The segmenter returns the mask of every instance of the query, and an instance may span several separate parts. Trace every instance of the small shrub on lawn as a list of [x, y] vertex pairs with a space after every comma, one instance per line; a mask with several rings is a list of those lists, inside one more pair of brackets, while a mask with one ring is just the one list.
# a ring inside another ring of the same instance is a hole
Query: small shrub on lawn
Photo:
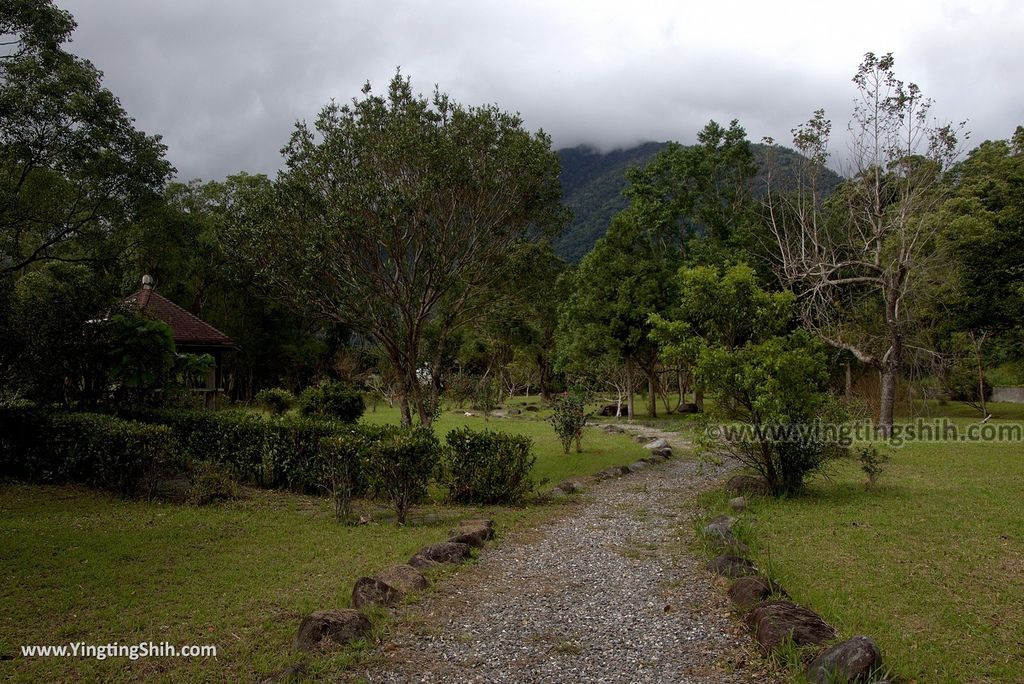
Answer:
[[240, 489], [229, 468], [221, 464], [210, 461], [202, 461], [193, 464], [191, 471], [191, 482], [186, 497], [187, 502], [196, 505], [204, 505], [238, 498], [240, 494]]
[[336, 517], [340, 522], [347, 523], [352, 519], [351, 500], [361, 486], [363, 479], [361, 475], [361, 461], [368, 452], [371, 443], [364, 432], [353, 430], [350, 434], [325, 437], [321, 439], [317, 463], [317, 479], [330, 494], [334, 503]]
[[285, 413], [295, 406], [297, 399], [294, 394], [287, 390], [282, 388], [273, 388], [260, 391], [255, 397], [256, 404], [268, 410], [275, 415], [280, 415]]
[[450, 431], [446, 438], [449, 447], [443, 459], [442, 480], [453, 502], [486, 504], [517, 503], [529, 494], [533, 485], [528, 476], [536, 460], [532, 453], [532, 440], [525, 436], [488, 431], [474, 431], [466, 427]]
[[869, 489], [874, 489], [877, 485], [878, 480], [881, 476], [890, 460], [890, 454], [886, 451], [880, 451], [875, 445], [866, 445], [857, 448], [856, 453], [857, 458], [861, 466], [861, 470], [869, 477], [865, 487]]
[[398, 524], [404, 524], [411, 505], [425, 497], [430, 479], [440, 460], [440, 445], [436, 436], [428, 427], [391, 428], [376, 437], [363, 460], [363, 469], [372, 491], [377, 495], [388, 500], [396, 511]]
[[304, 416], [324, 418], [350, 423], [358, 421], [365, 411], [365, 405], [362, 394], [358, 389], [344, 383], [329, 382], [305, 389], [300, 398], [300, 410]]
[[585, 399], [580, 393], [570, 392], [565, 396], [555, 401], [553, 408], [554, 412], [548, 419], [551, 423], [561, 443], [565, 453], [568, 454], [573, 443], [575, 442], [577, 453], [582, 451], [581, 442], [588, 415], [585, 411]]

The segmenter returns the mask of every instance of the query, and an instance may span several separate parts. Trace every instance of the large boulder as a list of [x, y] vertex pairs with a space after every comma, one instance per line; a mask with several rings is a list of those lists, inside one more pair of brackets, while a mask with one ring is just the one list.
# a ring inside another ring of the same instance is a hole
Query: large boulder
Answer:
[[621, 410], [617, 404], [608, 404], [603, 406], [598, 410], [597, 415], [605, 417], [615, 417], [617, 413], [622, 416], [626, 415], [628, 411], [627, 405], [622, 405]]
[[308, 651], [321, 650], [345, 645], [351, 642], [364, 638], [370, 633], [371, 627], [370, 621], [358, 610], [346, 609], [334, 609], [315, 612], [303, 618], [294, 641], [295, 650]]
[[650, 465], [643, 460], [639, 460], [632, 463], [628, 466], [630, 472], [635, 472], [640, 471], [648, 467]]
[[385, 570], [373, 577], [362, 577], [357, 580], [353, 589], [352, 598], [352, 605], [358, 609], [370, 605], [392, 606], [401, 601], [407, 593], [424, 589], [430, 584], [424, 575], [414, 568], [408, 565], [396, 565]]
[[743, 496], [739, 496], [733, 498], [729, 500], [729, 505], [732, 510], [737, 512], [741, 512], [747, 509], [747, 505], [746, 498]]
[[852, 682], [871, 682], [873, 675], [881, 669], [882, 657], [877, 645], [867, 636], [855, 636], [827, 649], [813, 660], [807, 670], [808, 679], [816, 684], [828, 684]]
[[419, 569], [427, 568], [441, 563], [458, 564], [469, 558], [470, 554], [470, 547], [467, 543], [450, 542], [442, 542], [424, 547], [411, 558], [407, 564]]
[[605, 432], [612, 434], [621, 434], [625, 432], [625, 429], [618, 425], [612, 424], [604, 424], [601, 429]]
[[769, 485], [761, 478], [753, 475], [745, 474], [738, 474], [729, 479], [726, 485], [726, 489], [731, 492], [742, 495], [748, 494], [765, 495], [769, 495], [771, 492]]
[[710, 571], [721, 576], [733, 579], [746, 576], [759, 574], [755, 565], [748, 559], [729, 554], [725, 554], [717, 557], [709, 562], [706, 567]]
[[650, 450], [652, 455], [658, 457], [665, 459], [669, 459], [673, 456], [673, 452], [671, 447], [666, 447], [662, 448]]
[[786, 596], [785, 591], [776, 583], [760, 575], [754, 575], [737, 578], [728, 590], [729, 599], [741, 610], [747, 611], [774, 595]]
[[836, 637], [837, 631], [811, 610], [788, 601], [780, 600], [766, 602], [755, 608], [748, 615], [746, 620], [752, 631], [755, 641], [766, 651], [777, 651], [790, 640], [797, 646], [820, 645]]
[[385, 582], [376, 578], [366, 577], [360, 577], [355, 583], [352, 594], [352, 605], [358, 609], [371, 605], [391, 606], [399, 602], [405, 593], [393, 588]]
[[595, 477], [600, 480], [615, 478], [630, 472], [628, 466], [612, 466], [597, 473]]
[[414, 568], [408, 565], [394, 565], [376, 574], [375, 578], [387, 584], [394, 589], [406, 593], [423, 590], [429, 586], [429, 581], [425, 576]]
[[450, 542], [465, 544], [476, 547], [482, 547], [485, 541], [493, 539], [494, 535], [494, 530], [493, 521], [487, 520], [467, 520], [460, 523], [459, 527], [451, 531]]
[[697, 404], [693, 403], [682, 403], [677, 407], [676, 412], [680, 414], [694, 414], [698, 413], [700, 409]]
[[644, 444], [644, 448], [650, 450], [655, 450], [667, 448], [672, 448], [668, 441], [662, 438], [658, 438], [648, 442]]

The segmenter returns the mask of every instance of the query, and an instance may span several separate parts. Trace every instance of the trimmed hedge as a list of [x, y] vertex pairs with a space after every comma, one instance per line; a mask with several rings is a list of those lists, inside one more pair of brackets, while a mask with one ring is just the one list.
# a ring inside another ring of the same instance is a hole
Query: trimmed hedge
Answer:
[[0, 475], [41, 483], [78, 483], [128, 496], [154, 496], [161, 479], [186, 472], [187, 464], [180, 454], [172, 430], [164, 426], [146, 424], [101, 414], [67, 413], [40, 410], [0, 409]]
[[[257, 414], [244, 411], [203, 411], [163, 410], [134, 414], [137, 418], [146, 422], [168, 425], [174, 433], [184, 455], [191, 461], [212, 461], [230, 469], [241, 482], [265, 488], [286, 488], [297, 491], [321, 493], [333, 490], [321, 459], [321, 443], [326, 437], [361, 442], [379, 435], [383, 428], [296, 416], [283, 416], [266, 419]], [[356, 471], [353, 485], [356, 496], [366, 491], [363, 477]]]
[[517, 503], [523, 500], [534, 488], [529, 476], [536, 459], [532, 454], [532, 440], [526, 436], [494, 432], [489, 430], [475, 431], [465, 427], [448, 432], [446, 439], [449, 446], [444, 457], [441, 477], [449, 492], [449, 497], [453, 502], [485, 504]]
[[299, 400], [301, 413], [305, 416], [334, 420], [350, 423], [356, 423], [365, 411], [365, 403], [361, 392], [356, 388], [348, 384], [336, 382], [328, 382], [320, 385], [309, 387], [301, 393]]
[[404, 524], [411, 505], [425, 498], [428, 492], [428, 484], [439, 463], [441, 446], [433, 430], [425, 427], [404, 427], [388, 426], [374, 438], [361, 462], [364, 473], [374, 494], [389, 501], [395, 511], [398, 524]]

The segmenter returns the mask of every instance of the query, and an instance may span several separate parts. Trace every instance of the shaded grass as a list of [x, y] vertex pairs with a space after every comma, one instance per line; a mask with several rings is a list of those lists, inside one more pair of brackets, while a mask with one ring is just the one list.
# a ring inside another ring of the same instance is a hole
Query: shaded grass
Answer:
[[[478, 515], [493, 517], [502, 531], [542, 520], [558, 512], [556, 507], [474, 509], [434, 506], [420, 508], [410, 525], [398, 528], [386, 520], [356, 527], [339, 526], [326, 499], [250, 489], [245, 499], [207, 508], [125, 501], [75, 487], [5, 485], [0, 488], [0, 544], [4, 550], [0, 565], [0, 655], [15, 657], [0, 663], [0, 676], [20, 681], [152, 680], [157, 681], [255, 681], [296, 661], [290, 646], [301, 616], [315, 610], [348, 606], [354, 579], [404, 561], [424, 544], [445, 540], [454, 521]], [[144, 641], [218, 645], [218, 657], [205, 659], [145, 658], [132, 662], [125, 659], [20, 658], [20, 645], [73, 642], [130, 644]], [[315, 661], [314, 672], [334, 672], [360, 656], [357, 648]]]
[[[788, 591], [794, 600], [818, 611], [846, 637], [863, 633], [877, 640], [889, 667], [901, 676], [928, 682], [989, 682], [1024, 681], [1024, 515], [1024, 461], [1019, 444], [972, 443], [914, 444], [898, 449], [877, 490], [865, 490], [865, 476], [853, 461], [840, 462], [827, 478], [817, 478], [801, 496], [784, 499], [751, 499], [754, 524], [737, 528], [737, 535], [752, 547], [753, 560]], [[709, 495], [703, 503], [717, 511], [724, 509], [724, 495]]]

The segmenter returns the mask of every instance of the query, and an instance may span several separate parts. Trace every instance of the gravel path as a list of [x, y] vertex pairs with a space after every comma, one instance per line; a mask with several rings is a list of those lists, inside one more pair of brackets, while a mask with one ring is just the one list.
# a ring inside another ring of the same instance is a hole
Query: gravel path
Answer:
[[375, 682], [775, 682], [762, 659], [750, 650], [750, 639], [730, 616], [727, 601], [700, 559], [688, 551], [685, 543], [693, 535], [687, 504], [697, 494], [721, 478], [722, 470], [677, 458], [642, 471], [592, 486], [566, 516], [530, 532], [510, 535], [482, 553], [480, 562], [441, 582], [436, 592], [406, 610], [397, 634], [384, 644], [374, 670], [352, 673], [355, 677]]

